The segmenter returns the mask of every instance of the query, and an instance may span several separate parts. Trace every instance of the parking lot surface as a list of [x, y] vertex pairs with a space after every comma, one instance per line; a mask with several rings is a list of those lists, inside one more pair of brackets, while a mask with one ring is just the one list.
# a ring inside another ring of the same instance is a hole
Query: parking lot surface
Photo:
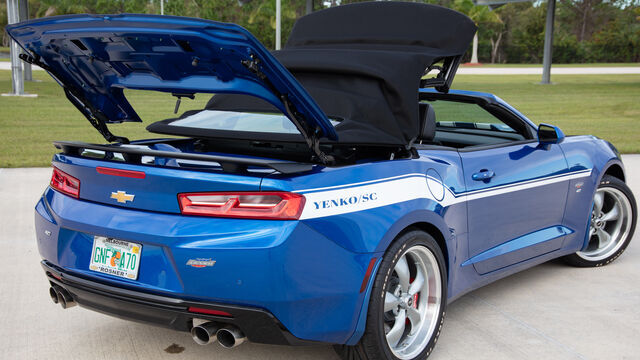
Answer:
[[[639, 230], [625, 253], [613, 263], [602, 268], [584, 269], [569, 267], [558, 261], [549, 262], [491, 284], [464, 296], [448, 307], [445, 324], [438, 344], [430, 359], [640, 359], [640, 241]], [[189, 334], [126, 321], [76, 307], [66, 310], [52, 303], [48, 294], [48, 283], [40, 267], [33, 226], [33, 207], [50, 179], [51, 170], [44, 168], [0, 169], [0, 273], [2, 277], [0, 284], [0, 359], [229, 359], [331, 359], [337, 359], [330, 346], [296, 347], [275, 346], [246, 343], [234, 349], [225, 349], [216, 344], [205, 346], [195, 345]], [[627, 181], [634, 191], [636, 198], [640, 198], [640, 154], [623, 157], [627, 170]]]

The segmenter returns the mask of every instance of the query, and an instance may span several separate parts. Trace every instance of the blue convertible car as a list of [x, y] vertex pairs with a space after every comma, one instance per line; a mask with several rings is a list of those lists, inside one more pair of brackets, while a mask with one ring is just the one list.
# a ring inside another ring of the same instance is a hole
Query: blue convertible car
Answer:
[[[198, 19], [142, 15], [79, 15], [45, 18], [8, 26], [9, 35], [25, 49], [22, 59], [43, 68], [60, 83], [67, 97], [109, 143], [57, 142], [50, 185], [36, 205], [36, 236], [52, 300], [67, 309], [75, 304], [111, 315], [191, 332], [196, 343], [233, 347], [245, 340], [274, 344], [332, 344], [343, 359], [424, 359], [430, 354], [441, 330], [447, 303], [480, 286], [559, 256], [574, 266], [602, 266], [619, 257], [633, 236], [637, 211], [617, 150], [608, 142], [592, 136], [565, 136], [556, 126], [535, 124], [495, 95], [450, 89], [455, 73], [477, 27], [465, 15], [440, 7], [414, 3], [374, 2], [331, 8], [301, 18], [295, 25], [284, 49], [271, 53], [241, 26]], [[175, 114], [183, 100], [210, 96], [205, 107], [150, 124], [147, 130], [171, 137], [132, 141], [112, 133], [109, 124], [142, 121], [125, 96], [136, 90], [163, 92], [176, 98]]]

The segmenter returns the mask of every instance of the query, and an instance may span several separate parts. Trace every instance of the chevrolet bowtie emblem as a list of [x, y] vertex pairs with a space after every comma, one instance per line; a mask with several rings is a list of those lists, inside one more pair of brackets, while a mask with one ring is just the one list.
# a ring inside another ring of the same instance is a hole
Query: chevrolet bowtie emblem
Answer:
[[130, 194], [125, 193], [127, 192], [122, 191], [118, 191], [116, 192], [112, 192], [110, 197], [111, 199], [115, 199], [118, 203], [125, 203], [128, 201], [133, 201], [135, 196], [136, 195]]

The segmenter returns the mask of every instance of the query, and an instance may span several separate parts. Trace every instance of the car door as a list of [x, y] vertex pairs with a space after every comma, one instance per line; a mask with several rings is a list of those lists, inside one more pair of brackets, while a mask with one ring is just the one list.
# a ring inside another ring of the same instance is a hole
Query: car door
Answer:
[[490, 99], [486, 102], [455, 99], [448, 101], [432, 101], [437, 119], [435, 140], [444, 145], [457, 147], [463, 167], [464, 182], [466, 187], [464, 198], [467, 204], [468, 246], [468, 258], [462, 265], [473, 265], [479, 274], [485, 274], [560, 248], [568, 229], [562, 226], [570, 176], [564, 154], [558, 144], [540, 144], [536, 139], [534, 126], [501, 103], [499, 99]]
[[565, 180], [567, 167], [563, 152], [557, 144], [541, 145], [536, 141], [523, 144], [518, 144], [460, 151], [465, 177], [468, 219], [469, 259], [466, 264], [472, 264], [480, 274], [484, 274], [560, 248], [565, 231], [562, 222], [569, 182]]

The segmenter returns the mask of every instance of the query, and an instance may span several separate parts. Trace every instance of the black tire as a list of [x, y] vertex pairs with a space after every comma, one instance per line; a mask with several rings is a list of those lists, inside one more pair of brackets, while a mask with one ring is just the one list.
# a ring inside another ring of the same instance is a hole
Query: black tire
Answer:
[[440, 310], [436, 322], [436, 327], [425, 347], [414, 359], [426, 359], [431, 353], [436, 343], [441, 331], [444, 318], [447, 299], [447, 271], [443, 254], [438, 244], [432, 236], [422, 231], [414, 230], [405, 233], [397, 238], [386, 251], [381, 264], [376, 274], [369, 302], [365, 332], [356, 346], [338, 345], [334, 346], [336, 353], [344, 360], [397, 360], [398, 358], [392, 353], [385, 336], [384, 325], [384, 298], [390, 277], [399, 258], [406, 250], [416, 245], [424, 246], [435, 256], [441, 276]]
[[620, 240], [621, 244], [617, 251], [606, 257], [605, 258], [594, 261], [587, 259], [583, 256], [580, 256], [580, 252], [563, 257], [563, 260], [570, 265], [578, 267], [596, 267], [606, 265], [612, 262], [620, 256], [625, 250], [633, 237], [637, 219], [637, 205], [633, 193], [625, 183], [616, 177], [604, 175], [597, 189], [610, 188], [618, 190], [625, 196], [631, 205], [630, 223], [630, 229], [625, 238]]

